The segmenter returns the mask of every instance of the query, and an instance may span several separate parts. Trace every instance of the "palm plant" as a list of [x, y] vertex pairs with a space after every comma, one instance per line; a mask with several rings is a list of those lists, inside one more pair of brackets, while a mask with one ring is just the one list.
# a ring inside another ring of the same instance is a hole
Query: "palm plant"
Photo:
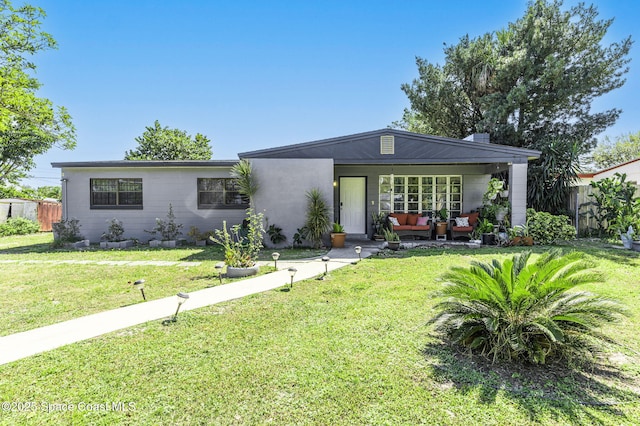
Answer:
[[306, 193], [308, 201], [306, 221], [304, 227], [306, 231], [304, 238], [309, 240], [316, 249], [322, 245], [322, 237], [331, 227], [331, 223], [329, 213], [329, 208], [322, 194], [319, 189], [313, 188]]
[[582, 253], [572, 252], [563, 256], [560, 250], [555, 249], [543, 255], [535, 262], [529, 262], [531, 252], [518, 254], [503, 262], [494, 259], [491, 264], [473, 262], [470, 267], [454, 267], [442, 276], [447, 283], [438, 296], [446, 298], [436, 305], [437, 315], [429, 322], [455, 342], [497, 360], [520, 360], [543, 364], [549, 357], [581, 360], [587, 358], [607, 338], [597, 330], [601, 324], [618, 319], [626, 311], [616, 301], [585, 292], [568, 291], [581, 284], [601, 282], [601, 276], [591, 270], [592, 265], [585, 260]]
[[259, 185], [254, 173], [251, 163], [247, 159], [242, 159], [231, 168], [231, 176], [236, 179], [237, 185], [238, 183], [239, 192], [249, 198], [250, 202], [253, 202], [253, 198], [259, 189]]

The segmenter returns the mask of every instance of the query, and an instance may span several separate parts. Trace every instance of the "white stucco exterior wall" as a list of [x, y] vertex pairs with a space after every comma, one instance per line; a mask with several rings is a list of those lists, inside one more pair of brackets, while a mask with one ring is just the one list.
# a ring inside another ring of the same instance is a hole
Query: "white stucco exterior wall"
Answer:
[[[287, 239], [281, 246], [290, 246], [297, 229], [303, 226], [306, 218], [307, 198], [305, 193], [314, 188], [318, 188], [324, 196], [328, 206], [331, 219], [333, 222], [334, 202], [333, 191], [334, 167], [332, 159], [265, 159], [255, 158], [250, 160], [255, 175], [260, 188], [254, 198], [255, 209], [257, 213], [262, 212], [270, 224], [274, 224], [281, 228]], [[264, 240], [271, 245], [267, 235]]]
[[510, 166], [509, 177], [509, 197], [511, 204], [511, 226], [526, 224], [527, 192], [527, 163], [522, 164], [513, 164]]
[[[143, 231], [154, 228], [156, 218], [165, 219], [171, 203], [177, 223], [183, 224], [182, 237], [186, 238], [191, 226], [196, 226], [202, 232], [221, 228], [223, 219], [227, 221], [229, 225], [241, 223], [245, 216], [245, 209], [199, 209], [197, 198], [197, 178], [230, 178], [230, 167], [117, 167], [95, 168], [62, 168], [63, 184], [63, 218], [77, 218], [81, 226], [80, 230], [83, 236], [97, 243], [108, 226], [107, 221], [116, 218], [124, 223], [124, 238], [135, 238], [145, 242], [153, 238], [152, 234]], [[91, 178], [142, 178], [143, 186], [143, 209], [90, 209], [90, 182]]]

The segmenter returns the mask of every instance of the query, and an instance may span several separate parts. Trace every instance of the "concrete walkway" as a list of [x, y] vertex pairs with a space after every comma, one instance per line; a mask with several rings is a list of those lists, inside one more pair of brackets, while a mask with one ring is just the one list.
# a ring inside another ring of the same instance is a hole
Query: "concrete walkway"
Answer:
[[[141, 303], [86, 316], [35, 329], [6, 336], [0, 338], [0, 365], [63, 346], [143, 323], [171, 317], [176, 310], [177, 301], [175, 296]], [[380, 249], [381, 244], [362, 239], [350, 239], [343, 249], [332, 249], [328, 254], [331, 260], [326, 263], [318, 259], [278, 262], [278, 271], [260, 276], [189, 293], [190, 297], [182, 306], [181, 311], [191, 310], [274, 289], [290, 283], [291, 279], [287, 268], [294, 266], [297, 270], [293, 283], [319, 276], [325, 272], [325, 266], [332, 271], [350, 264], [359, 259], [353, 248], [359, 244], [362, 248], [361, 258], [366, 258]]]

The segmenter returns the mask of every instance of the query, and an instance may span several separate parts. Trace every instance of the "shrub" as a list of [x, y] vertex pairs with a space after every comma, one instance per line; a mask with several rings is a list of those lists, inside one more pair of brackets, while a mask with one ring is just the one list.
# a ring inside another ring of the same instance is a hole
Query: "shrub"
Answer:
[[496, 360], [519, 360], [543, 364], [551, 357], [581, 360], [588, 359], [602, 341], [607, 339], [596, 330], [601, 324], [618, 319], [625, 311], [617, 302], [585, 292], [569, 292], [575, 287], [582, 284], [601, 281], [600, 276], [589, 269], [593, 266], [585, 260], [583, 253], [573, 252], [562, 256], [560, 250], [556, 249], [543, 255], [535, 262], [529, 262], [530, 252], [520, 253], [501, 263], [496, 259], [490, 264], [473, 261], [469, 268], [453, 267], [443, 276], [447, 283], [438, 295], [447, 299], [435, 305], [438, 313], [430, 322], [455, 342]]
[[597, 207], [596, 213], [596, 217], [600, 233], [612, 236], [620, 232], [624, 232], [631, 226], [638, 230], [638, 216], [640, 213], [640, 203], [639, 199], [635, 197], [636, 187], [632, 182], [626, 181], [626, 174], [615, 173], [613, 177], [605, 178], [595, 182], [590, 182], [591, 187], [594, 188], [594, 193], [590, 196], [595, 199], [595, 203]]
[[242, 268], [252, 267], [256, 264], [259, 253], [263, 246], [263, 238], [265, 232], [263, 226], [263, 213], [256, 214], [251, 208], [247, 210], [247, 216], [242, 225], [234, 225], [229, 232], [227, 228], [226, 221], [223, 221], [223, 230], [215, 230], [215, 236], [209, 237], [212, 241], [222, 246], [224, 250], [225, 262], [228, 266]]
[[54, 236], [54, 243], [58, 243], [73, 242], [81, 240], [80, 230], [79, 219], [74, 218], [67, 220], [63, 218], [60, 222], [54, 223], [52, 225]]
[[527, 209], [526, 217], [529, 234], [537, 244], [547, 245], [552, 244], [558, 241], [575, 239], [576, 235], [576, 230], [570, 223], [569, 218], [564, 215], [555, 215], [545, 212], [537, 212], [533, 209]]
[[107, 232], [102, 234], [102, 238], [110, 242], [118, 242], [123, 240], [124, 229], [122, 221], [115, 218], [106, 221], [109, 224]]
[[322, 194], [319, 189], [315, 188], [307, 192], [306, 195], [308, 200], [306, 220], [304, 227], [306, 231], [304, 238], [310, 241], [314, 248], [319, 248], [322, 244], [322, 238], [324, 234], [328, 232], [331, 227], [331, 224], [329, 214], [329, 208]]
[[19, 217], [15, 218], [10, 218], [5, 222], [0, 225], [0, 236], [20, 235], [24, 235], [39, 232], [40, 228], [39, 224], [37, 222], [24, 218]]
[[160, 234], [162, 241], [167, 241], [176, 240], [177, 237], [182, 234], [181, 230], [184, 225], [176, 223], [176, 219], [172, 209], [172, 204], [169, 204], [169, 209], [166, 220], [156, 218], [156, 226], [150, 230], [146, 230], [144, 231], [155, 235], [156, 233]]
[[278, 244], [283, 242], [286, 241], [286, 237], [282, 232], [282, 228], [274, 224], [270, 224], [266, 232], [269, 236], [270, 239], [273, 244]]

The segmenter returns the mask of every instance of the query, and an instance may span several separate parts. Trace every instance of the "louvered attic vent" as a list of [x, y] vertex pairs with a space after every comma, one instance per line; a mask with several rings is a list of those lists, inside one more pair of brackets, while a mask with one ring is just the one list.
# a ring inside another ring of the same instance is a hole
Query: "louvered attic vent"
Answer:
[[384, 155], [385, 154], [394, 154], [394, 136], [392, 135], [384, 135], [380, 137], [380, 153]]

